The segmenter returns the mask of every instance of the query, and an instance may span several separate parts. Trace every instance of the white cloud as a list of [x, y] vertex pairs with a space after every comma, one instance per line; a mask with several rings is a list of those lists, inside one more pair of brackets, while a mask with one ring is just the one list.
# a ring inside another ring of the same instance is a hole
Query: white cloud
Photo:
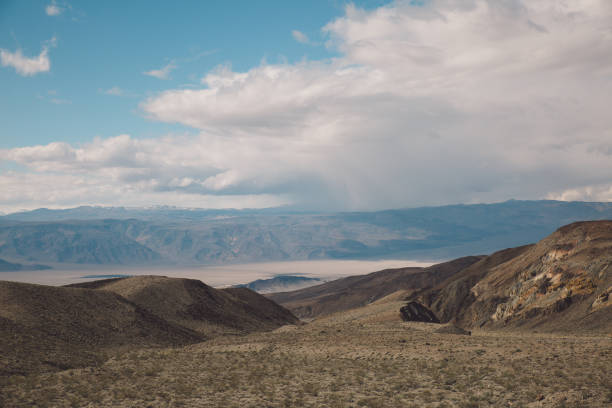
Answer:
[[160, 79], [169, 79], [170, 72], [178, 67], [176, 65], [174, 62], [170, 62], [165, 66], [159, 69], [144, 72], [145, 75], [151, 76]]
[[45, 11], [48, 16], [56, 16], [62, 13], [63, 9], [57, 5], [56, 1], [52, 1], [50, 4], [45, 7]]
[[277, 196], [265, 195], [199, 195], [175, 191], [156, 191], [144, 183], [136, 185], [113, 183], [106, 177], [92, 177], [92, 175], [80, 175], [45, 173], [26, 173], [10, 171], [0, 174], [0, 188], [3, 192], [1, 205], [4, 213], [8, 213], [39, 208], [63, 208], [84, 205], [121, 206], [131, 207], [165, 205], [171, 205], [179, 207], [204, 208], [264, 208], [285, 205], [284, 201]]
[[45, 145], [0, 150], [0, 160], [15, 162], [31, 168], [30, 172], [0, 172], [0, 188], [3, 192], [0, 207], [4, 212], [43, 207], [58, 208], [76, 205], [119, 205], [132, 206], [155, 205], [174, 205], [183, 207], [238, 208], [254, 208], [284, 205], [290, 202], [290, 198], [284, 194], [218, 192], [204, 186], [205, 180], [221, 171], [200, 159], [206, 150], [203, 140], [192, 149], [188, 144], [194, 141], [191, 137], [179, 136], [148, 140], [135, 140], [126, 134], [106, 139], [96, 139], [91, 143], [78, 148], [62, 142], [56, 142]]
[[[329, 37], [328, 46], [338, 49], [342, 56], [333, 60], [258, 66], [246, 72], [234, 72], [224, 66], [203, 78], [204, 90], [170, 90], [146, 101], [142, 108], [157, 120], [180, 123], [249, 144], [251, 150], [261, 152], [261, 141], [268, 143], [264, 153], [278, 172], [317, 182], [321, 200], [350, 208], [373, 208], [454, 202], [491, 201], [509, 198], [544, 198], [548, 193], [582, 185], [612, 174], [612, 160], [600, 150], [612, 148], [611, 120], [608, 111], [612, 69], [610, 23], [612, 7], [607, 1], [585, 0], [569, 4], [549, 1], [500, 2], [476, 1], [432, 1], [418, 7], [402, 1], [369, 12], [348, 5], [345, 16], [329, 23], [323, 30]], [[240, 166], [226, 153], [228, 176], [211, 184], [222, 190], [242, 185]], [[260, 162], [253, 160], [242, 177], [268, 178]]]
[[300, 43], [305, 44], [309, 44], [310, 42], [310, 40], [307, 35], [298, 30], [292, 30], [292, 35], [295, 40]]
[[569, 201], [587, 201], [608, 202], [612, 202], [612, 183], [608, 183], [606, 184], [580, 187], [578, 188], [565, 190], [557, 193], [548, 193], [547, 198], [552, 200]]
[[[183, 124], [197, 129], [198, 134], [142, 140], [123, 135], [77, 147], [63, 144], [0, 150], [0, 159], [16, 161], [37, 174], [91, 178], [108, 190], [108, 200], [121, 200], [127, 190], [135, 201], [150, 194], [169, 203], [181, 194], [190, 197], [230, 197], [224, 203], [240, 203], [241, 197], [265, 197], [266, 203], [291, 201], [303, 207], [346, 209], [371, 209], [465, 202], [492, 202], [510, 198], [527, 199], [555, 198], [612, 200], [612, 121], [609, 110], [612, 87], [612, 31], [612, 4], [606, 0], [549, 1], [432, 0], [417, 8], [404, 1], [370, 11], [348, 6], [345, 15], [323, 27], [329, 43], [341, 56], [330, 60], [256, 66], [245, 72], [235, 72], [228, 66], [219, 67], [203, 77], [201, 89], [177, 89], [163, 92], [143, 102], [141, 107], [152, 119]], [[100, 196], [92, 183], [89, 197]]]
[[50, 69], [49, 48], [55, 46], [57, 42], [56, 38], [54, 37], [45, 43], [39, 55], [34, 57], [27, 57], [23, 55], [21, 50], [19, 49], [13, 52], [4, 49], [0, 49], [0, 61], [2, 66], [14, 68], [19, 75], [26, 76], [32, 76], [42, 72], [48, 72]]

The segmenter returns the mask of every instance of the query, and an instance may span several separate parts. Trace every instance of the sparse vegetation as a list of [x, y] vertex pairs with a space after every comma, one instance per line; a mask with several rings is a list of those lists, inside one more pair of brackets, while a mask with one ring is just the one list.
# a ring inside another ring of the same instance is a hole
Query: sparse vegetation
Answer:
[[62, 407], [81, 406], [122, 407], [143, 406], [160, 407], [175, 406], [262, 407], [409, 407], [566, 406], [599, 407], [611, 401], [609, 371], [612, 361], [609, 337], [573, 337], [515, 333], [479, 332], [466, 336], [433, 333], [436, 325], [411, 323], [347, 321], [344, 315], [298, 327], [286, 327], [270, 333], [257, 333], [242, 337], [228, 336], [181, 348], [142, 349], [116, 353], [101, 366], [50, 373], [2, 378], [0, 405], [15, 407], [45, 406]]

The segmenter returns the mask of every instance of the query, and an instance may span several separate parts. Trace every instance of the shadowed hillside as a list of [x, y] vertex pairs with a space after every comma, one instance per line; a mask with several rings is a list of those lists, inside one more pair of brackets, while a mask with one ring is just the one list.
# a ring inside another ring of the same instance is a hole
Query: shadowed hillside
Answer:
[[92, 364], [98, 357], [94, 352], [110, 348], [133, 346], [160, 346], [183, 345], [204, 340], [203, 336], [179, 325], [168, 322], [114, 293], [77, 288], [56, 287], [0, 281], [0, 355], [0, 372], [4, 374], [69, 368]]
[[246, 288], [226, 289], [215, 289], [198, 280], [171, 278], [159, 276], [136, 276], [136, 277], [113, 279], [70, 285], [74, 287], [87, 287], [114, 292], [143, 308], [167, 320], [195, 330], [206, 335], [270, 330], [286, 324], [295, 324], [299, 320], [285, 309], [268, 299]]
[[285, 309], [247, 288], [216, 290], [196, 280], [143, 276], [131, 278], [96, 281], [70, 287], [57, 287], [0, 281], [0, 375], [21, 374], [94, 365], [104, 360], [107, 351], [155, 346], [180, 346], [200, 342], [219, 334], [244, 334], [249, 332], [271, 330], [286, 324], [298, 323], [298, 319]]
[[364, 306], [397, 291], [404, 291], [409, 294], [432, 286], [451, 276], [481, 259], [481, 257], [471, 256], [425, 268], [417, 267], [390, 269], [359, 276], [353, 276], [296, 291], [271, 294], [266, 296], [286, 307], [301, 318], [309, 318]]

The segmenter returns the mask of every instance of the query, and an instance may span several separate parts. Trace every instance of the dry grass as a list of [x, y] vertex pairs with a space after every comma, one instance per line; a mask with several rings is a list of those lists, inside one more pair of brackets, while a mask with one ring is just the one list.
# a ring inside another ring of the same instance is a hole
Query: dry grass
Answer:
[[17, 376], [1, 379], [0, 406], [15, 407], [47, 406], [68, 407], [412, 407], [601, 407], [612, 403], [612, 339], [608, 337], [580, 337], [490, 332], [474, 333], [472, 337], [432, 333], [436, 325], [400, 323], [391, 319], [361, 319], [354, 313], [321, 320], [302, 327], [285, 327], [274, 332], [218, 338], [204, 343], [175, 349], [146, 349], [115, 354], [102, 366], [23, 377]]

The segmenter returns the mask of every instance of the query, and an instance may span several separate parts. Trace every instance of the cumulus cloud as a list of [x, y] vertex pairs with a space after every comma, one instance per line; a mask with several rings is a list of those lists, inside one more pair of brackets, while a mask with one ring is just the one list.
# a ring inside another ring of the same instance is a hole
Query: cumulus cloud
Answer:
[[106, 139], [99, 139], [78, 148], [62, 142], [56, 142], [45, 145], [0, 150], [0, 160], [15, 162], [31, 168], [30, 172], [10, 172], [0, 173], [0, 188], [4, 192], [0, 204], [6, 212], [42, 207], [57, 208], [78, 205], [123, 205], [127, 206], [172, 205], [185, 207], [244, 208], [270, 207], [288, 204], [291, 200], [283, 194], [218, 192], [204, 186], [206, 179], [223, 171], [199, 160], [204, 148], [187, 149], [188, 144], [194, 140], [186, 136], [176, 136], [153, 140], [136, 140], [125, 134]]
[[171, 62], [159, 69], [147, 71], [143, 73], [146, 75], [151, 76], [156, 78], [166, 80], [164, 79], [169, 79], [170, 72], [178, 67], [176, 65], [174, 62]]
[[134, 207], [164, 205], [170, 205], [179, 207], [204, 208], [260, 208], [271, 207], [285, 204], [280, 197], [268, 195], [243, 195], [239, 196], [229, 195], [199, 195], [176, 191], [158, 191], [142, 184], [121, 184], [109, 182], [109, 178], [78, 175], [47, 173], [38, 174], [9, 171], [0, 174], [0, 187], [3, 191], [2, 208], [5, 213], [15, 212], [40, 208], [64, 208], [85, 205], [118, 206]]
[[141, 107], [153, 120], [188, 125], [199, 133], [144, 140], [122, 136], [97, 140], [80, 148], [62, 144], [3, 150], [0, 157], [29, 166], [34, 172], [94, 176], [115, 187], [161, 195], [186, 194], [192, 197], [245, 197], [271, 197], [303, 207], [334, 209], [373, 209], [466, 202], [489, 202], [510, 199], [612, 199], [612, 125], [608, 109], [612, 92], [612, 4], [606, 0], [549, 1], [433, 0], [419, 4], [399, 1], [371, 11], [348, 5], [344, 15], [323, 27], [327, 45], [340, 55], [330, 60], [260, 65], [239, 73], [224, 65], [204, 75], [201, 88], [168, 90], [143, 101]]
[[32, 57], [27, 57], [23, 55], [21, 50], [19, 49], [13, 52], [4, 49], [0, 49], [0, 61], [2, 66], [14, 68], [19, 75], [26, 76], [32, 76], [42, 72], [48, 72], [50, 69], [49, 48], [55, 46], [57, 41], [55, 37], [45, 43], [39, 55]]
[[[322, 28], [329, 38], [328, 45], [340, 51], [342, 56], [330, 61], [308, 61], [295, 64], [262, 65], [245, 72], [235, 72], [224, 66], [203, 77], [204, 90], [169, 90], [144, 102], [143, 109], [155, 119], [183, 124], [231, 139], [241, 138], [253, 150], [269, 156], [276, 150], [275, 158], [265, 166], [254, 159], [248, 172], [244, 177], [228, 153], [226, 157], [231, 169], [218, 188], [232, 188], [260, 171], [264, 180], [267, 165], [284, 174], [293, 173], [324, 187], [319, 195], [349, 208], [373, 208], [454, 202], [491, 201], [509, 198], [545, 198], [548, 192], [565, 190], [610, 177], [612, 162], [608, 153], [612, 145], [608, 108], [612, 82], [611, 30], [612, 6], [606, 1], [586, 0], [569, 3], [544, 1], [437, 1], [415, 6], [413, 2], [399, 2], [369, 12], [349, 5], [344, 16]], [[266, 150], [259, 147], [265, 140]]]

